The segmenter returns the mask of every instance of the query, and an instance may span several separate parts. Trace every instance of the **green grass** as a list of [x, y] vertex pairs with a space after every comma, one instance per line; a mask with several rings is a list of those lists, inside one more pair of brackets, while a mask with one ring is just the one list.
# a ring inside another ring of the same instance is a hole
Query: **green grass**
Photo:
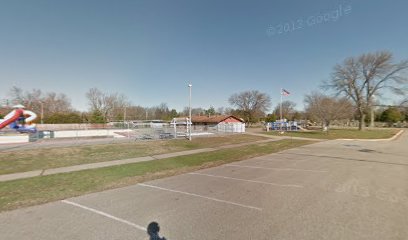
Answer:
[[338, 139], [378, 139], [389, 138], [395, 135], [399, 130], [397, 129], [382, 129], [358, 131], [357, 129], [330, 129], [327, 133], [320, 130], [312, 131], [285, 132], [283, 135], [279, 134], [277, 131], [267, 132], [263, 132], [264, 134], [280, 136], [286, 136], [299, 137], [319, 139], [331, 139], [329, 140]]
[[280, 140], [282, 141], [271, 142], [260, 144], [254, 144], [240, 147], [190, 155], [152, 161], [82, 171], [60, 174], [3, 182], [0, 183], [0, 211], [9, 210], [48, 202], [80, 195], [133, 184], [144, 181], [183, 173], [203, 168], [220, 165], [231, 162], [268, 154], [311, 143], [310, 141], [300, 140]]
[[209, 137], [194, 138], [192, 142], [184, 140], [154, 141], [106, 144], [50, 148], [41, 148], [22, 151], [0, 152], [0, 174], [6, 174], [36, 170], [55, 168], [83, 164], [124, 159], [145, 156], [195, 149], [220, 146], [224, 145], [256, 141], [266, 139], [261, 137], [242, 134], [232, 135]]

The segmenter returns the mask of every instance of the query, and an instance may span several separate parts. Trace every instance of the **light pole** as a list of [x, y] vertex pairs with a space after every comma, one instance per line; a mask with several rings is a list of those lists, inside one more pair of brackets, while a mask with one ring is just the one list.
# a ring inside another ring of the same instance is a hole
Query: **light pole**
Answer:
[[189, 138], [190, 142], [192, 140], [191, 135], [192, 119], [191, 121], [192, 116], [191, 109], [191, 96], [192, 84], [190, 83], [188, 84], [189, 90], [189, 123], [188, 121], [187, 126], [189, 126]]

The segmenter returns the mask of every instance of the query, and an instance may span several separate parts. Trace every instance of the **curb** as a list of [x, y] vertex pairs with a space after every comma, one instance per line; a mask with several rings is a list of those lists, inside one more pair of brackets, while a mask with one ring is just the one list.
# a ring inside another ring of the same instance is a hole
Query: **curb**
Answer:
[[352, 141], [367, 141], [371, 142], [384, 141], [392, 141], [399, 137], [404, 131], [405, 130], [401, 130], [393, 136], [389, 138], [383, 139], [335, 139], [335, 140]]

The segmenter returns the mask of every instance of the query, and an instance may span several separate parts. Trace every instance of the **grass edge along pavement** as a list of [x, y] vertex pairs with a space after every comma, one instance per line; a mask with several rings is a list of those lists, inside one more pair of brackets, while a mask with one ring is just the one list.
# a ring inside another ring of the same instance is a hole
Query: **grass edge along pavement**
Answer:
[[129, 159], [134, 158], [151, 156], [212, 147], [216, 147], [264, 140], [269, 139], [265, 136], [255, 136], [244, 134], [238, 135], [231, 135], [195, 138], [193, 141], [186, 141], [182, 139], [174, 139], [165, 141], [161, 140], [140, 142], [131, 142], [78, 146], [56, 147], [43, 147], [38, 149], [3, 151], [0, 150], [0, 175], [10, 174], [33, 171], [37, 171], [81, 165]]
[[131, 185], [150, 180], [171, 176], [202, 169], [273, 153], [288, 149], [313, 143], [312, 141], [300, 140], [289, 140], [284, 140], [233, 148], [217, 150], [212, 152], [208, 152], [151, 161], [109, 167], [75, 172], [36, 177], [10, 181], [0, 183], [0, 212], [49, 202], [68, 198], [90, 193]]

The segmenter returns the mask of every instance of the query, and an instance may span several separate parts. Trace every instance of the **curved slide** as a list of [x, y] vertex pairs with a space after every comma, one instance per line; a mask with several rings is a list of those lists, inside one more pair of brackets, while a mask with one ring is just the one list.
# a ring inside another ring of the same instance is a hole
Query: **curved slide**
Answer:
[[[35, 128], [35, 124], [30, 124], [36, 119], [37, 115], [33, 112], [28, 110], [20, 109], [16, 109], [11, 112], [5, 116], [5, 117], [0, 123], [0, 130], [5, 127], [9, 125], [10, 127], [18, 132], [23, 133], [33, 133], [37, 132], [37, 129]], [[22, 118], [22, 116], [26, 117], [23, 124], [19, 124], [18, 121], [21, 116]]]
[[2, 129], [8, 125], [18, 120], [19, 117], [23, 114], [23, 110], [21, 109], [17, 109], [15, 110], [14, 110], [8, 114], [7, 114], [3, 120], [1, 120], [0, 125], [0, 129]]

